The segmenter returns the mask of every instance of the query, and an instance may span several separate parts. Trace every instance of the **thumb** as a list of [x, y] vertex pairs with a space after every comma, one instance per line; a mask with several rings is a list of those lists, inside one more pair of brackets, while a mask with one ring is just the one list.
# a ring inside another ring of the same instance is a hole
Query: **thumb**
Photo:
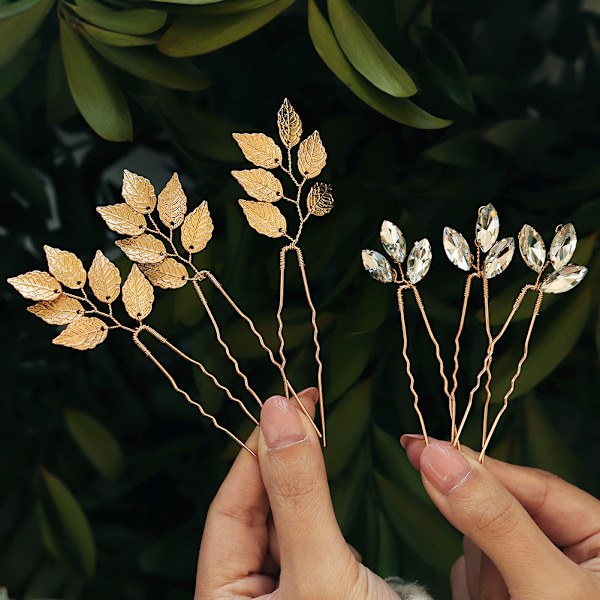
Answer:
[[281, 569], [280, 587], [294, 586], [301, 582], [305, 592], [308, 584], [323, 593], [323, 586], [339, 586], [339, 577], [358, 566], [348, 547], [337, 524], [331, 501], [324, 462], [319, 442], [310, 423], [287, 398], [275, 396], [265, 402], [261, 412], [261, 431], [258, 447], [259, 462], [264, 484], [268, 494], [279, 545]]
[[537, 526], [519, 502], [490, 472], [474, 459], [459, 452], [450, 443], [437, 441], [423, 449], [420, 458], [420, 467], [425, 487], [434, 502], [447, 519], [466, 536], [470, 538], [494, 563], [502, 575], [512, 597], [552, 597], [551, 591], [565, 590], [573, 579], [575, 567]]

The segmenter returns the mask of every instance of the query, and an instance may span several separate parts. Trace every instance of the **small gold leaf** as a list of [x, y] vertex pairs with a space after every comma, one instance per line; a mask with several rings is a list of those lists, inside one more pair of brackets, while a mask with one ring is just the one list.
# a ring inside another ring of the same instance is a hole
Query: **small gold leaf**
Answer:
[[160, 263], [140, 264], [139, 266], [144, 275], [147, 277], [152, 285], [165, 289], [176, 289], [185, 285], [188, 280], [188, 272], [186, 268], [183, 264], [171, 257], [169, 257]]
[[86, 272], [80, 259], [74, 254], [70, 252], [61, 250], [45, 245], [44, 248], [46, 255], [50, 273], [64, 285], [72, 289], [81, 289], [85, 285], [86, 279]]
[[118, 296], [120, 292], [121, 278], [119, 270], [99, 249], [88, 272], [89, 281], [89, 285], [96, 298], [102, 302], [109, 304], [113, 302]]
[[156, 206], [157, 200], [154, 189], [150, 181], [145, 178], [124, 169], [122, 195], [128, 205], [137, 212], [143, 214], [148, 214], [152, 212]]
[[108, 332], [108, 327], [102, 320], [96, 317], [89, 317], [81, 316], [69, 324], [65, 330], [52, 340], [53, 344], [65, 346], [80, 350], [92, 349], [106, 339]]
[[317, 182], [311, 188], [307, 197], [307, 207], [310, 214], [317, 216], [323, 216], [330, 212], [333, 206], [334, 201], [331, 192], [331, 185], [323, 183]]
[[177, 173], [174, 173], [172, 177], [165, 187], [159, 195], [157, 208], [161, 221], [171, 230], [180, 226], [184, 219], [187, 208], [187, 199], [180, 182]]
[[81, 303], [77, 299], [61, 294], [59, 297], [51, 301], [39, 302], [31, 306], [27, 307], [27, 310], [51, 325], [64, 325], [72, 322], [84, 314], [84, 309]]
[[147, 225], [144, 215], [134, 210], [126, 203], [120, 203], [115, 205], [98, 207], [96, 209], [102, 217], [110, 229], [122, 235], [137, 236], [142, 234], [145, 230]]
[[239, 203], [242, 208], [250, 226], [259, 233], [274, 238], [280, 237], [285, 234], [287, 225], [285, 218], [278, 208], [273, 204], [239, 199]]
[[271, 169], [281, 166], [282, 158], [281, 148], [275, 143], [273, 139], [262, 133], [248, 134], [244, 134], [232, 133], [233, 136], [245, 156], [247, 160], [260, 167]]
[[286, 148], [291, 148], [300, 142], [302, 131], [302, 124], [300, 118], [287, 98], [286, 98], [278, 112], [277, 116], [277, 120], [280, 137], [283, 143]]
[[320, 138], [319, 132], [316, 131], [303, 141], [302, 141], [298, 150], [298, 168], [302, 176], [306, 178], [313, 178], [319, 175], [326, 163], [327, 154]]
[[245, 190], [247, 194], [259, 201], [268, 202], [275, 202], [283, 197], [283, 190], [282, 183], [270, 171], [261, 168], [257, 169], [253, 169], [237, 171], [232, 171], [231, 173]]
[[143, 234], [139, 236], [116, 241], [115, 243], [126, 255], [129, 259], [135, 262], [146, 263], [150, 263], [159, 262], [165, 258], [167, 253], [164, 244], [157, 238], [149, 234]]
[[181, 240], [182, 244], [187, 251], [191, 253], [195, 253], [204, 249], [211, 238], [214, 227], [210, 214], [207, 201], [203, 201], [199, 206], [186, 216], [181, 229]]
[[125, 308], [130, 317], [136, 320], [141, 321], [149, 315], [152, 309], [154, 294], [152, 286], [135, 263], [132, 268], [128, 277], [123, 286], [122, 297]]
[[36, 301], [49, 301], [55, 299], [63, 292], [59, 281], [46, 272], [36, 270], [14, 277], [7, 279], [7, 282], [13, 286], [22, 296], [28, 299]]

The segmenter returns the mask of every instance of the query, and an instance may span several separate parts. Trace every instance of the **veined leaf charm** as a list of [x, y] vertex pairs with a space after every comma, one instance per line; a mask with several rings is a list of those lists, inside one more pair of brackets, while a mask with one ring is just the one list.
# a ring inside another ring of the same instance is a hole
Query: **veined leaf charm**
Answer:
[[157, 208], [160, 220], [167, 227], [172, 230], [178, 227], [183, 223], [187, 208], [187, 198], [183, 190], [177, 173], [174, 174], [159, 195], [158, 199]]
[[165, 289], [176, 289], [184, 286], [188, 279], [188, 271], [184, 265], [172, 257], [168, 257], [160, 263], [143, 264], [139, 264], [140, 269], [148, 279], [152, 285]]
[[277, 122], [281, 141], [286, 148], [291, 148], [300, 142], [302, 131], [302, 124], [298, 115], [287, 98], [285, 98], [283, 103], [277, 114]]
[[472, 264], [472, 257], [468, 243], [462, 234], [455, 230], [449, 227], [445, 227], [443, 233], [443, 246], [448, 259], [456, 266], [460, 269], [466, 271], [470, 271]]
[[557, 294], [569, 291], [578, 285], [586, 275], [588, 271], [587, 267], [569, 264], [545, 278], [541, 286], [541, 291], [545, 293]]
[[[182, 244], [187, 251], [191, 253], [197, 253], [204, 249], [211, 238], [214, 228], [208, 207], [207, 201], [203, 201], [199, 206], [186, 216], [181, 229], [181, 240]], [[143, 262], [157, 262], [155, 261], [140, 261]]]
[[577, 242], [577, 238], [574, 226], [570, 223], [568, 223], [558, 228], [550, 246], [549, 257], [556, 272], [559, 271], [567, 264], [574, 254]]
[[520, 253], [527, 266], [538, 273], [542, 270], [546, 262], [546, 252], [544, 243], [539, 233], [531, 226], [527, 224], [523, 226], [518, 235], [519, 247]]
[[327, 154], [323, 145], [318, 131], [314, 131], [308, 138], [301, 142], [298, 152], [298, 169], [302, 176], [306, 178], [313, 178], [319, 175], [326, 163]]
[[62, 292], [61, 284], [56, 279], [46, 272], [36, 270], [14, 277], [7, 279], [7, 282], [13, 286], [21, 295], [27, 299], [38, 301], [48, 301], [53, 300], [59, 296]]
[[142, 177], [127, 170], [124, 170], [123, 180], [122, 195], [128, 205], [137, 212], [143, 214], [148, 214], [152, 212], [156, 206], [157, 200], [155, 193], [154, 188], [148, 179]]
[[402, 263], [406, 257], [406, 242], [401, 230], [394, 224], [385, 219], [382, 223], [380, 231], [380, 239], [383, 247], [387, 254], [394, 260], [399, 263]]
[[281, 181], [274, 176], [271, 172], [261, 168], [257, 169], [252, 169], [235, 171], [231, 171], [231, 173], [249, 196], [259, 201], [268, 202], [276, 202], [283, 197], [283, 187]]
[[123, 235], [133, 236], [132, 237], [140, 235], [144, 232], [147, 226], [145, 216], [132, 208], [126, 203], [120, 203], [115, 205], [98, 207], [96, 209], [111, 230]]
[[307, 207], [310, 214], [317, 216], [323, 216], [329, 213], [333, 207], [334, 201], [331, 192], [331, 185], [324, 183], [316, 182], [311, 188], [307, 197]]
[[123, 303], [127, 312], [131, 318], [140, 321], [140, 322], [149, 315], [152, 309], [154, 294], [152, 286], [140, 270], [137, 264], [133, 264], [132, 268], [128, 277], [123, 286], [122, 295]]
[[67, 346], [79, 350], [86, 350], [94, 348], [106, 339], [108, 332], [108, 327], [102, 320], [96, 317], [91, 317], [81, 316], [69, 324], [65, 330], [52, 340], [52, 344]]
[[64, 251], [45, 245], [44, 249], [46, 256], [50, 273], [61, 283], [67, 287], [73, 289], [80, 289], [85, 285], [86, 279], [86, 272], [80, 259], [73, 252]]
[[482, 252], [487, 253], [496, 241], [499, 233], [499, 219], [497, 211], [491, 203], [479, 209], [475, 232], [475, 237], [480, 247]]
[[62, 294], [54, 300], [41, 302], [35, 304], [27, 307], [28, 311], [37, 316], [49, 324], [54, 325], [64, 325], [70, 323], [84, 314], [84, 309], [81, 303], [76, 299]]
[[415, 243], [407, 259], [407, 274], [412, 284], [415, 284], [422, 280], [428, 272], [431, 265], [432, 257], [432, 253], [430, 243], [428, 239], [425, 238]]
[[104, 303], [109, 304], [113, 302], [118, 296], [120, 292], [121, 280], [119, 269], [98, 249], [88, 273], [89, 281], [89, 285], [97, 299]]
[[282, 155], [280, 147], [276, 144], [272, 138], [262, 133], [233, 133], [232, 135], [248, 161], [258, 166], [268, 169], [272, 169], [281, 165], [282, 159]]
[[383, 255], [376, 251], [367, 249], [363, 249], [361, 254], [364, 267], [373, 278], [383, 283], [391, 283], [393, 280], [392, 270], [389, 262]]
[[510, 237], [498, 241], [491, 249], [485, 260], [484, 267], [484, 275], [488, 280], [502, 273], [508, 266], [513, 258], [515, 246], [514, 243], [514, 238]]
[[150, 234], [143, 234], [137, 237], [118, 240], [115, 243], [126, 255], [129, 259], [135, 262], [146, 263], [158, 262], [164, 259], [167, 253], [164, 244], [157, 238]]
[[269, 237], [276, 238], [285, 235], [287, 226], [285, 218], [275, 205], [268, 203], [256, 202], [240, 199], [239, 202], [250, 226], [258, 232]]

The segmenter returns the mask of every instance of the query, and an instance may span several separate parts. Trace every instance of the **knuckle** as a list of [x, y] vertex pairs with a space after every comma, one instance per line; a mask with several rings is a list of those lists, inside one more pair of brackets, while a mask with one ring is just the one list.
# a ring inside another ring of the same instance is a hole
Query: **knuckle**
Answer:
[[478, 505], [473, 513], [473, 525], [480, 531], [494, 537], [502, 537], [510, 534], [517, 529], [519, 522], [519, 517], [513, 509], [513, 503], [509, 497], [500, 496], [480, 499]]
[[291, 462], [288, 460], [284, 461], [277, 461], [275, 465], [277, 485], [271, 491], [277, 496], [279, 501], [294, 509], [300, 510], [307, 505], [313, 496], [318, 483], [316, 475], [311, 467], [305, 455]]

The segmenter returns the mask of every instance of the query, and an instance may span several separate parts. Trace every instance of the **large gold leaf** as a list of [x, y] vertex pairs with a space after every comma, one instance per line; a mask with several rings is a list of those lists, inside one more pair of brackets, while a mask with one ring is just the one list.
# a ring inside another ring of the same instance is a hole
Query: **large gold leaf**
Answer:
[[130, 317], [136, 320], [141, 321], [149, 315], [152, 309], [154, 294], [152, 286], [140, 270], [136, 264], [134, 264], [127, 279], [123, 285], [122, 297], [125, 308]]
[[96, 209], [102, 217], [110, 229], [122, 235], [136, 236], [141, 235], [145, 231], [147, 224], [144, 215], [134, 210], [126, 203], [119, 203], [114, 205], [98, 207]]
[[242, 208], [250, 226], [258, 232], [269, 237], [275, 238], [283, 236], [286, 232], [287, 225], [285, 218], [278, 208], [273, 204], [239, 199], [239, 203]]
[[291, 148], [300, 142], [302, 131], [302, 124], [300, 118], [287, 98], [286, 98], [278, 112], [277, 116], [277, 120], [280, 137], [283, 143], [286, 148]]
[[317, 216], [323, 216], [331, 211], [334, 201], [331, 192], [331, 185], [323, 183], [317, 182], [311, 188], [307, 197], [307, 207], [310, 214]]
[[85, 285], [86, 279], [86, 272], [80, 259], [73, 253], [55, 248], [45, 245], [44, 248], [50, 273], [62, 284], [72, 289], [80, 289]]
[[281, 165], [282, 159], [282, 153], [280, 148], [273, 139], [263, 133], [245, 134], [232, 133], [233, 136], [245, 156], [247, 160], [260, 167], [271, 169], [275, 168]]
[[118, 268], [98, 249], [88, 273], [89, 281], [89, 285], [96, 298], [102, 302], [109, 304], [113, 302], [118, 296], [120, 292], [121, 280], [121, 276]]
[[275, 202], [283, 197], [283, 187], [281, 182], [271, 172], [261, 168], [255, 169], [232, 171], [231, 173], [245, 190], [247, 194], [259, 201], [268, 202]]
[[159, 262], [165, 258], [167, 253], [164, 244], [157, 238], [149, 234], [143, 234], [138, 237], [129, 238], [121, 240], [117, 240], [115, 243], [126, 255], [131, 261], [142, 263], [150, 263]]
[[187, 199], [180, 182], [177, 173], [174, 173], [172, 177], [165, 187], [159, 195], [157, 209], [161, 220], [169, 229], [174, 229], [180, 226], [183, 222], [187, 208]]
[[182, 244], [187, 251], [191, 253], [195, 253], [204, 249], [211, 238], [214, 227], [210, 214], [207, 201], [203, 201], [199, 206], [186, 216], [181, 229], [181, 240]]
[[308, 178], [313, 178], [319, 175], [326, 163], [327, 154], [320, 138], [319, 132], [316, 131], [303, 141], [302, 141], [298, 150], [298, 168], [302, 176]]
[[53, 344], [65, 346], [80, 350], [92, 349], [105, 340], [108, 333], [108, 327], [102, 320], [96, 317], [91, 317], [81, 316], [69, 324], [65, 330], [52, 340]]
[[49, 301], [39, 302], [31, 306], [27, 307], [27, 310], [51, 325], [64, 325], [70, 323], [84, 314], [84, 309], [81, 303], [77, 299], [61, 294], [57, 299]]
[[186, 268], [183, 264], [171, 257], [169, 257], [160, 263], [140, 264], [139, 266], [144, 275], [147, 277], [152, 285], [165, 289], [176, 289], [185, 285], [188, 280], [188, 272]]
[[128, 205], [139, 213], [148, 214], [152, 212], [156, 206], [157, 200], [154, 188], [149, 180], [127, 170], [124, 170], [122, 191], [122, 195]]
[[22, 296], [28, 299], [36, 301], [47, 301], [55, 299], [63, 292], [59, 281], [46, 272], [36, 270], [14, 277], [7, 279], [7, 282], [13, 286]]

